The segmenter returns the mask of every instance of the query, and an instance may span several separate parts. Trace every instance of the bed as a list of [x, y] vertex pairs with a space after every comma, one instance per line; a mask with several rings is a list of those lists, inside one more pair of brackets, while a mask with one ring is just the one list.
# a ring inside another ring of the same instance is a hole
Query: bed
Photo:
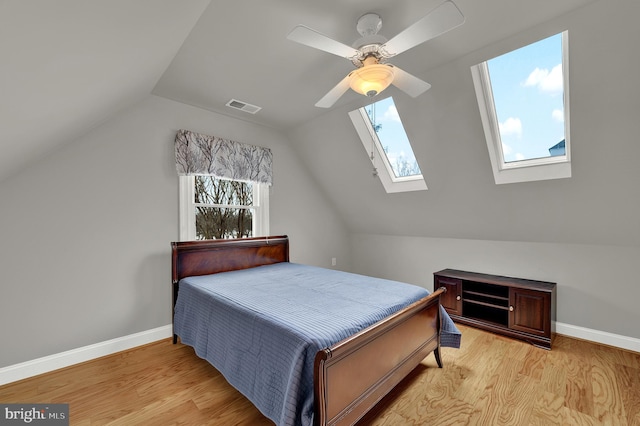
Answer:
[[460, 345], [460, 334], [438, 301], [443, 288], [430, 293], [420, 287], [348, 273], [289, 262], [289, 239], [285, 236], [256, 238], [178, 242], [172, 243], [173, 320], [174, 340], [193, 347], [197, 355], [207, 360], [216, 368], [267, 417], [279, 425], [331, 425], [354, 424], [425, 358], [433, 351], [438, 366], [442, 367], [440, 349], [441, 345], [456, 347]]

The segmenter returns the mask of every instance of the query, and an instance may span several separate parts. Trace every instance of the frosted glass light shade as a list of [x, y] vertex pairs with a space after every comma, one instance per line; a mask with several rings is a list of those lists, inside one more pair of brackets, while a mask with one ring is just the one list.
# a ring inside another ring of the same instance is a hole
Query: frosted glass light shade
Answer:
[[356, 92], [366, 96], [373, 97], [387, 88], [393, 80], [394, 76], [393, 68], [390, 66], [382, 64], [371, 64], [355, 70], [349, 75], [349, 83], [351, 88]]

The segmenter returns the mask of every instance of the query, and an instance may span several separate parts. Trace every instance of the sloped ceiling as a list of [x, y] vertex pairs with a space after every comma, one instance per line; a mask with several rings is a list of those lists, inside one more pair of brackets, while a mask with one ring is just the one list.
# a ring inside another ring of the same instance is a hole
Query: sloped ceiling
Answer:
[[[640, 85], [637, 78], [640, 56], [636, 54], [640, 31], [636, 21], [640, 13], [640, 2], [633, 0], [600, 0], [529, 28], [425, 72], [432, 85], [429, 91], [415, 99], [388, 89], [393, 97], [429, 190], [410, 193], [386, 194], [379, 179], [372, 177], [372, 165], [348, 117], [348, 112], [367, 102], [363, 96], [360, 104], [343, 104], [287, 132], [300, 157], [334, 205], [351, 233], [372, 233], [399, 236], [469, 239], [490, 241], [516, 241], [582, 244], [640, 245], [640, 198], [636, 196], [640, 179], [638, 135], [640, 131]], [[570, 108], [571, 178], [497, 185], [494, 181], [470, 69], [479, 62], [564, 30], [569, 32], [569, 84]]]
[[[444, 0], [328, 0], [320, 1], [274, 0], [250, 2], [226, 0], [212, 2], [155, 88], [155, 94], [195, 106], [278, 128], [291, 128], [327, 112], [313, 105], [355, 67], [347, 60], [291, 41], [285, 37], [298, 24], [305, 25], [349, 45], [361, 36], [356, 31], [357, 18], [368, 12], [378, 13], [383, 21], [380, 34], [389, 39], [428, 13]], [[454, 0], [466, 19], [464, 25], [399, 55], [390, 62], [419, 77], [426, 71], [501, 39], [593, 1], [589, 0], [510, 0]], [[224, 106], [232, 97], [264, 108], [255, 117]], [[336, 106], [358, 100], [360, 96], [350, 91], [337, 102]]]
[[[0, 181], [63, 143], [73, 140], [151, 93], [188, 104], [283, 130], [290, 129], [327, 112], [312, 105], [353, 68], [349, 61], [288, 41], [285, 36], [296, 24], [305, 24], [349, 45], [359, 37], [355, 29], [356, 18], [367, 12], [376, 12], [383, 17], [382, 33], [389, 39], [430, 11], [441, 0], [330, 0], [322, 1], [278, 0], [253, 1], [221, 0], [212, 2], [204, 0], [0, 0]], [[512, 0], [455, 0], [467, 20], [463, 26], [400, 55], [393, 62], [405, 70], [421, 77], [428, 70], [529, 27], [586, 4], [594, 0]], [[253, 116], [224, 106], [232, 97], [264, 108]], [[336, 106], [359, 100], [357, 94], [347, 93]]]
[[39, 158], [64, 143], [74, 139], [113, 116], [116, 112], [139, 101], [148, 95], [179, 49], [210, 0], [0, 0], [0, 151], [0, 181], [33, 160]]

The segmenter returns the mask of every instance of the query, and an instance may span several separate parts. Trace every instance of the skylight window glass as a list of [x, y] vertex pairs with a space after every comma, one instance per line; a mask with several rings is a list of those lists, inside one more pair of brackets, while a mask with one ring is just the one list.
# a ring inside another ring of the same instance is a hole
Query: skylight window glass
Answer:
[[568, 31], [556, 35], [517, 49], [498, 57], [480, 63], [470, 67], [491, 164], [496, 184], [503, 184], [565, 178], [571, 177], [570, 135], [570, 112], [568, 60]]
[[387, 193], [392, 193], [427, 190], [427, 186], [417, 162], [407, 135], [400, 119], [398, 111], [392, 98], [390, 97], [349, 112], [349, 116], [367, 155], [371, 161], [373, 178], [379, 179]]
[[412, 149], [408, 138], [395, 105], [392, 98], [390, 97], [371, 104], [363, 108], [370, 120], [382, 152], [386, 155], [387, 163], [396, 179], [401, 178], [415, 176], [419, 176], [422, 174]]
[[503, 159], [505, 163], [536, 159], [565, 154], [564, 92], [562, 34], [558, 34], [487, 61], [496, 116], [502, 147]]

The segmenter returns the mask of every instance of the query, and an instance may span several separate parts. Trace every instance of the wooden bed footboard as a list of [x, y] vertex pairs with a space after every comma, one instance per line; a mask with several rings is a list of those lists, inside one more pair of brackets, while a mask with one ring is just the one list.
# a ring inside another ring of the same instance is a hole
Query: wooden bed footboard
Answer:
[[315, 425], [353, 425], [360, 419], [381, 399], [388, 393], [422, 361], [429, 353], [434, 352], [438, 366], [442, 367], [439, 350], [440, 346], [439, 338], [440, 320], [439, 297], [446, 289], [441, 288], [428, 296], [380, 322], [330, 347], [318, 352], [316, 356], [314, 369]]

